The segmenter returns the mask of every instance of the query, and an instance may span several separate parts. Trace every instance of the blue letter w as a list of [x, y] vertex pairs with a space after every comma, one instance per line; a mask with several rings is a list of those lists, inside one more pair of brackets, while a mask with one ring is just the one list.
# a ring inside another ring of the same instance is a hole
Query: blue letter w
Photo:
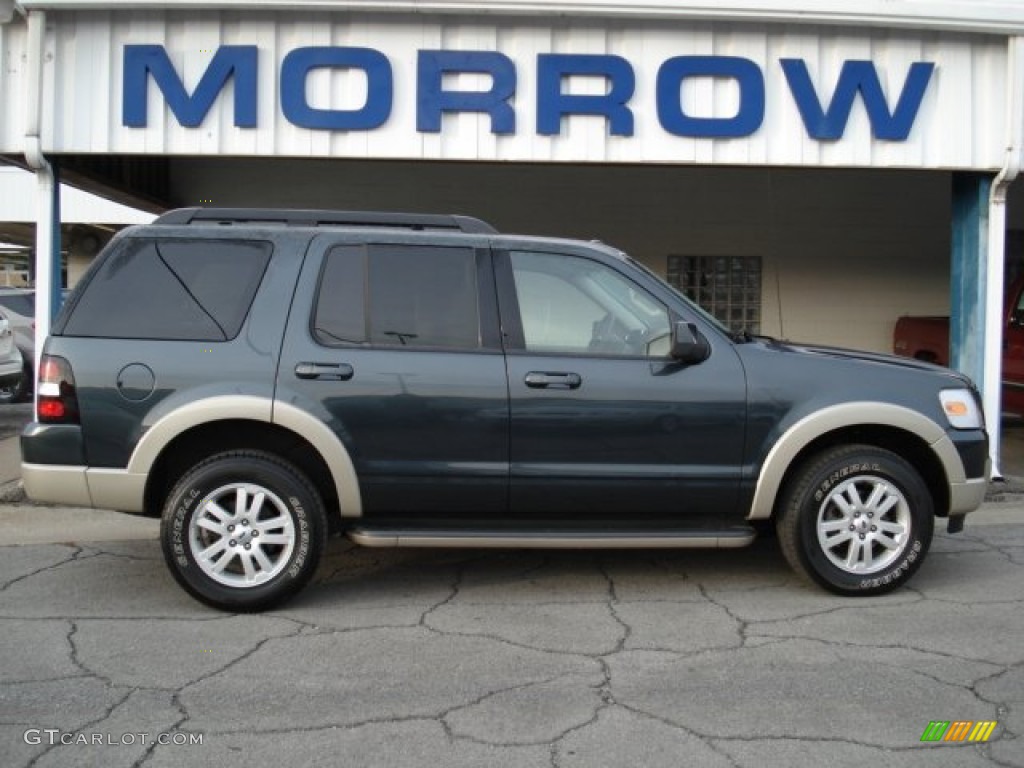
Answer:
[[191, 96], [187, 92], [164, 48], [158, 45], [126, 45], [124, 51], [123, 94], [123, 124], [130, 127], [145, 127], [147, 123], [147, 77], [150, 73], [166, 100], [168, 106], [183, 127], [196, 127], [200, 125], [229, 78], [234, 74], [234, 125], [241, 127], [257, 127], [257, 73], [258, 49], [255, 45], [223, 46], [218, 49]]
[[848, 61], [844, 62], [830, 105], [824, 110], [813, 85], [805, 62], [801, 59], [782, 59], [781, 64], [808, 133], [813, 138], [820, 140], [838, 140], [843, 136], [856, 95], [860, 93], [865, 106], [874, 137], [881, 140], [906, 141], [915, 120], [935, 65], [929, 62], [916, 62], [912, 64], [895, 108], [891, 113], [874, 64], [869, 61]]

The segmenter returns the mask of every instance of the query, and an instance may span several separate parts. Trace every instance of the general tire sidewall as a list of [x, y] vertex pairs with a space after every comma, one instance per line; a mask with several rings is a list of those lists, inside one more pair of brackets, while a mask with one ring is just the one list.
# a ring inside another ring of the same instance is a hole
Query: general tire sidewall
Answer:
[[[931, 497], [915, 471], [900, 460], [881, 455], [862, 454], [837, 459], [815, 472], [799, 501], [800, 506], [799, 533], [802, 543], [800, 552], [811, 575], [823, 585], [838, 592], [869, 595], [890, 591], [906, 581], [920, 566], [930, 546], [934, 524]], [[819, 508], [829, 493], [838, 485], [852, 478], [867, 475], [880, 477], [895, 485], [904, 496], [910, 509], [910, 538], [899, 558], [884, 569], [876, 573], [859, 575], [842, 570], [831, 562], [819, 544], [817, 532], [817, 519]]]
[[[190, 593], [204, 601], [221, 607], [242, 610], [262, 608], [281, 601], [300, 589], [311, 577], [318, 561], [324, 533], [322, 515], [317, 515], [318, 505], [316, 499], [286, 470], [268, 462], [246, 459], [221, 461], [189, 474], [176, 488], [165, 509], [162, 524], [162, 543], [165, 557], [174, 576]], [[293, 550], [285, 568], [268, 582], [254, 587], [240, 588], [220, 584], [207, 575], [195, 559], [189, 543], [189, 529], [194, 516], [210, 492], [229, 484], [243, 482], [253, 483], [273, 491], [284, 503], [293, 521], [296, 537]]]

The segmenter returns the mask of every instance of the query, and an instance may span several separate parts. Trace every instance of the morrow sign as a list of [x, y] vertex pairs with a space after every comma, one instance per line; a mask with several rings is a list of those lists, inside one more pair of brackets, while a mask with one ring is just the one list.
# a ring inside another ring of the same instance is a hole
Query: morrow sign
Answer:
[[[284, 118], [298, 127], [324, 131], [373, 131], [388, 122], [394, 102], [394, 73], [390, 60], [381, 50], [365, 47], [318, 46], [294, 48], [283, 57], [279, 77], [279, 102]], [[741, 138], [757, 133], [765, 117], [766, 74], [754, 60], [736, 56], [688, 55], [666, 58], [656, 71], [655, 109], [659, 126], [670, 135], [695, 138]], [[259, 51], [256, 45], [225, 45], [218, 48], [190, 94], [163, 45], [124, 45], [122, 124], [131, 128], [147, 127], [149, 83], [154, 82], [180, 126], [198, 128], [229, 81], [233, 80], [234, 126], [257, 129]], [[821, 141], [841, 140], [858, 97], [863, 104], [875, 139], [896, 142], [905, 141], [911, 132], [936, 65], [928, 61], [911, 62], [894, 102], [887, 96], [875, 64], [866, 60], [844, 60], [830, 94], [813, 82], [805, 59], [781, 58], [777, 63], [809, 137]], [[507, 135], [518, 132], [515, 101], [519, 74], [514, 60], [499, 51], [449, 50], [418, 50], [416, 73], [416, 130], [422, 133], [440, 133], [444, 113], [472, 112], [488, 115], [492, 134]], [[575, 114], [605, 118], [610, 135], [633, 136], [636, 71], [628, 59], [614, 54], [543, 53], [536, 56], [536, 134], [550, 136], [560, 135], [564, 118]], [[365, 102], [355, 109], [312, 107], [307, 97], [307, 78], [317, 69], [360, 71], [367, 81]], [[734, 81], [739, 96], [737, 109], [730, 115], [694, 114], [683, 105], [683, 86], [702, 79]], [[451, 89], [451, 76], [465, 73], [489, 76], [489, 87], [479, 90]], [[591, 78], [604, 82], [603, 94], [572, 93], [567, 85], [572, 78]]]

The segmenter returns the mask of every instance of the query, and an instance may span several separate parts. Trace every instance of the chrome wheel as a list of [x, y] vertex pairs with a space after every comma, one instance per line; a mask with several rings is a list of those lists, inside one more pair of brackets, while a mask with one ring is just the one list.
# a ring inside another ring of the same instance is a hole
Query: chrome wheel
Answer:
[[817, 516], [816, 528], [819, 545], [831, 563], [847, 573], [859, 575], [873, 574], [886, 569], [904, 553], [910, 538], [912, 524], [910, 507], [902, 492], [893, 484], [880, 477], [862, 474], [834, 486], [820, 505]]
[[281, 498], [266, 488], [252, 483], [234, 483], [219, 487], [203, 498], [189, 524], [189, 543], [192, 555], [200, 569], [211, 579], [224, 586], [250, 588], [261, 585], [273, 579], [286, 568], [296, 543], [296, 530], [289, 508]]

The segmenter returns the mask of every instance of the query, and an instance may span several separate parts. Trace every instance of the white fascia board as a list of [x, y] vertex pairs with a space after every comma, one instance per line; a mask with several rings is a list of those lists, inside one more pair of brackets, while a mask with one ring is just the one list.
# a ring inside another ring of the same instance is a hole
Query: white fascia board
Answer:
[[562, 17], [683, 18], [794, 24], [845, 25], [864, 27], [893, 27], [998, 34], [1024, 34], [1024, 0], [787, 0], [671, 0], [490, 0], [300, 0], [285, 2], [280, 0], [84, 0], [23, 0], [15, 4], [23, 10], [87, 10], [124, 11], [136, 9], [159, 10], [214, 10], [359, 11], [381, 13], [526, 15], [539, 18], [550, 16]]
[[[155, 214], [132, 208], [67, 185], [61, 185], [61, 219], [64, 224], [82, 223], [93, 224], [124, 225], [149, 223], [155, 218]], [[36, 220], [37, 184], [34, 174], [15, 167], [0, 167], [0, 223], [31, 223]]]

